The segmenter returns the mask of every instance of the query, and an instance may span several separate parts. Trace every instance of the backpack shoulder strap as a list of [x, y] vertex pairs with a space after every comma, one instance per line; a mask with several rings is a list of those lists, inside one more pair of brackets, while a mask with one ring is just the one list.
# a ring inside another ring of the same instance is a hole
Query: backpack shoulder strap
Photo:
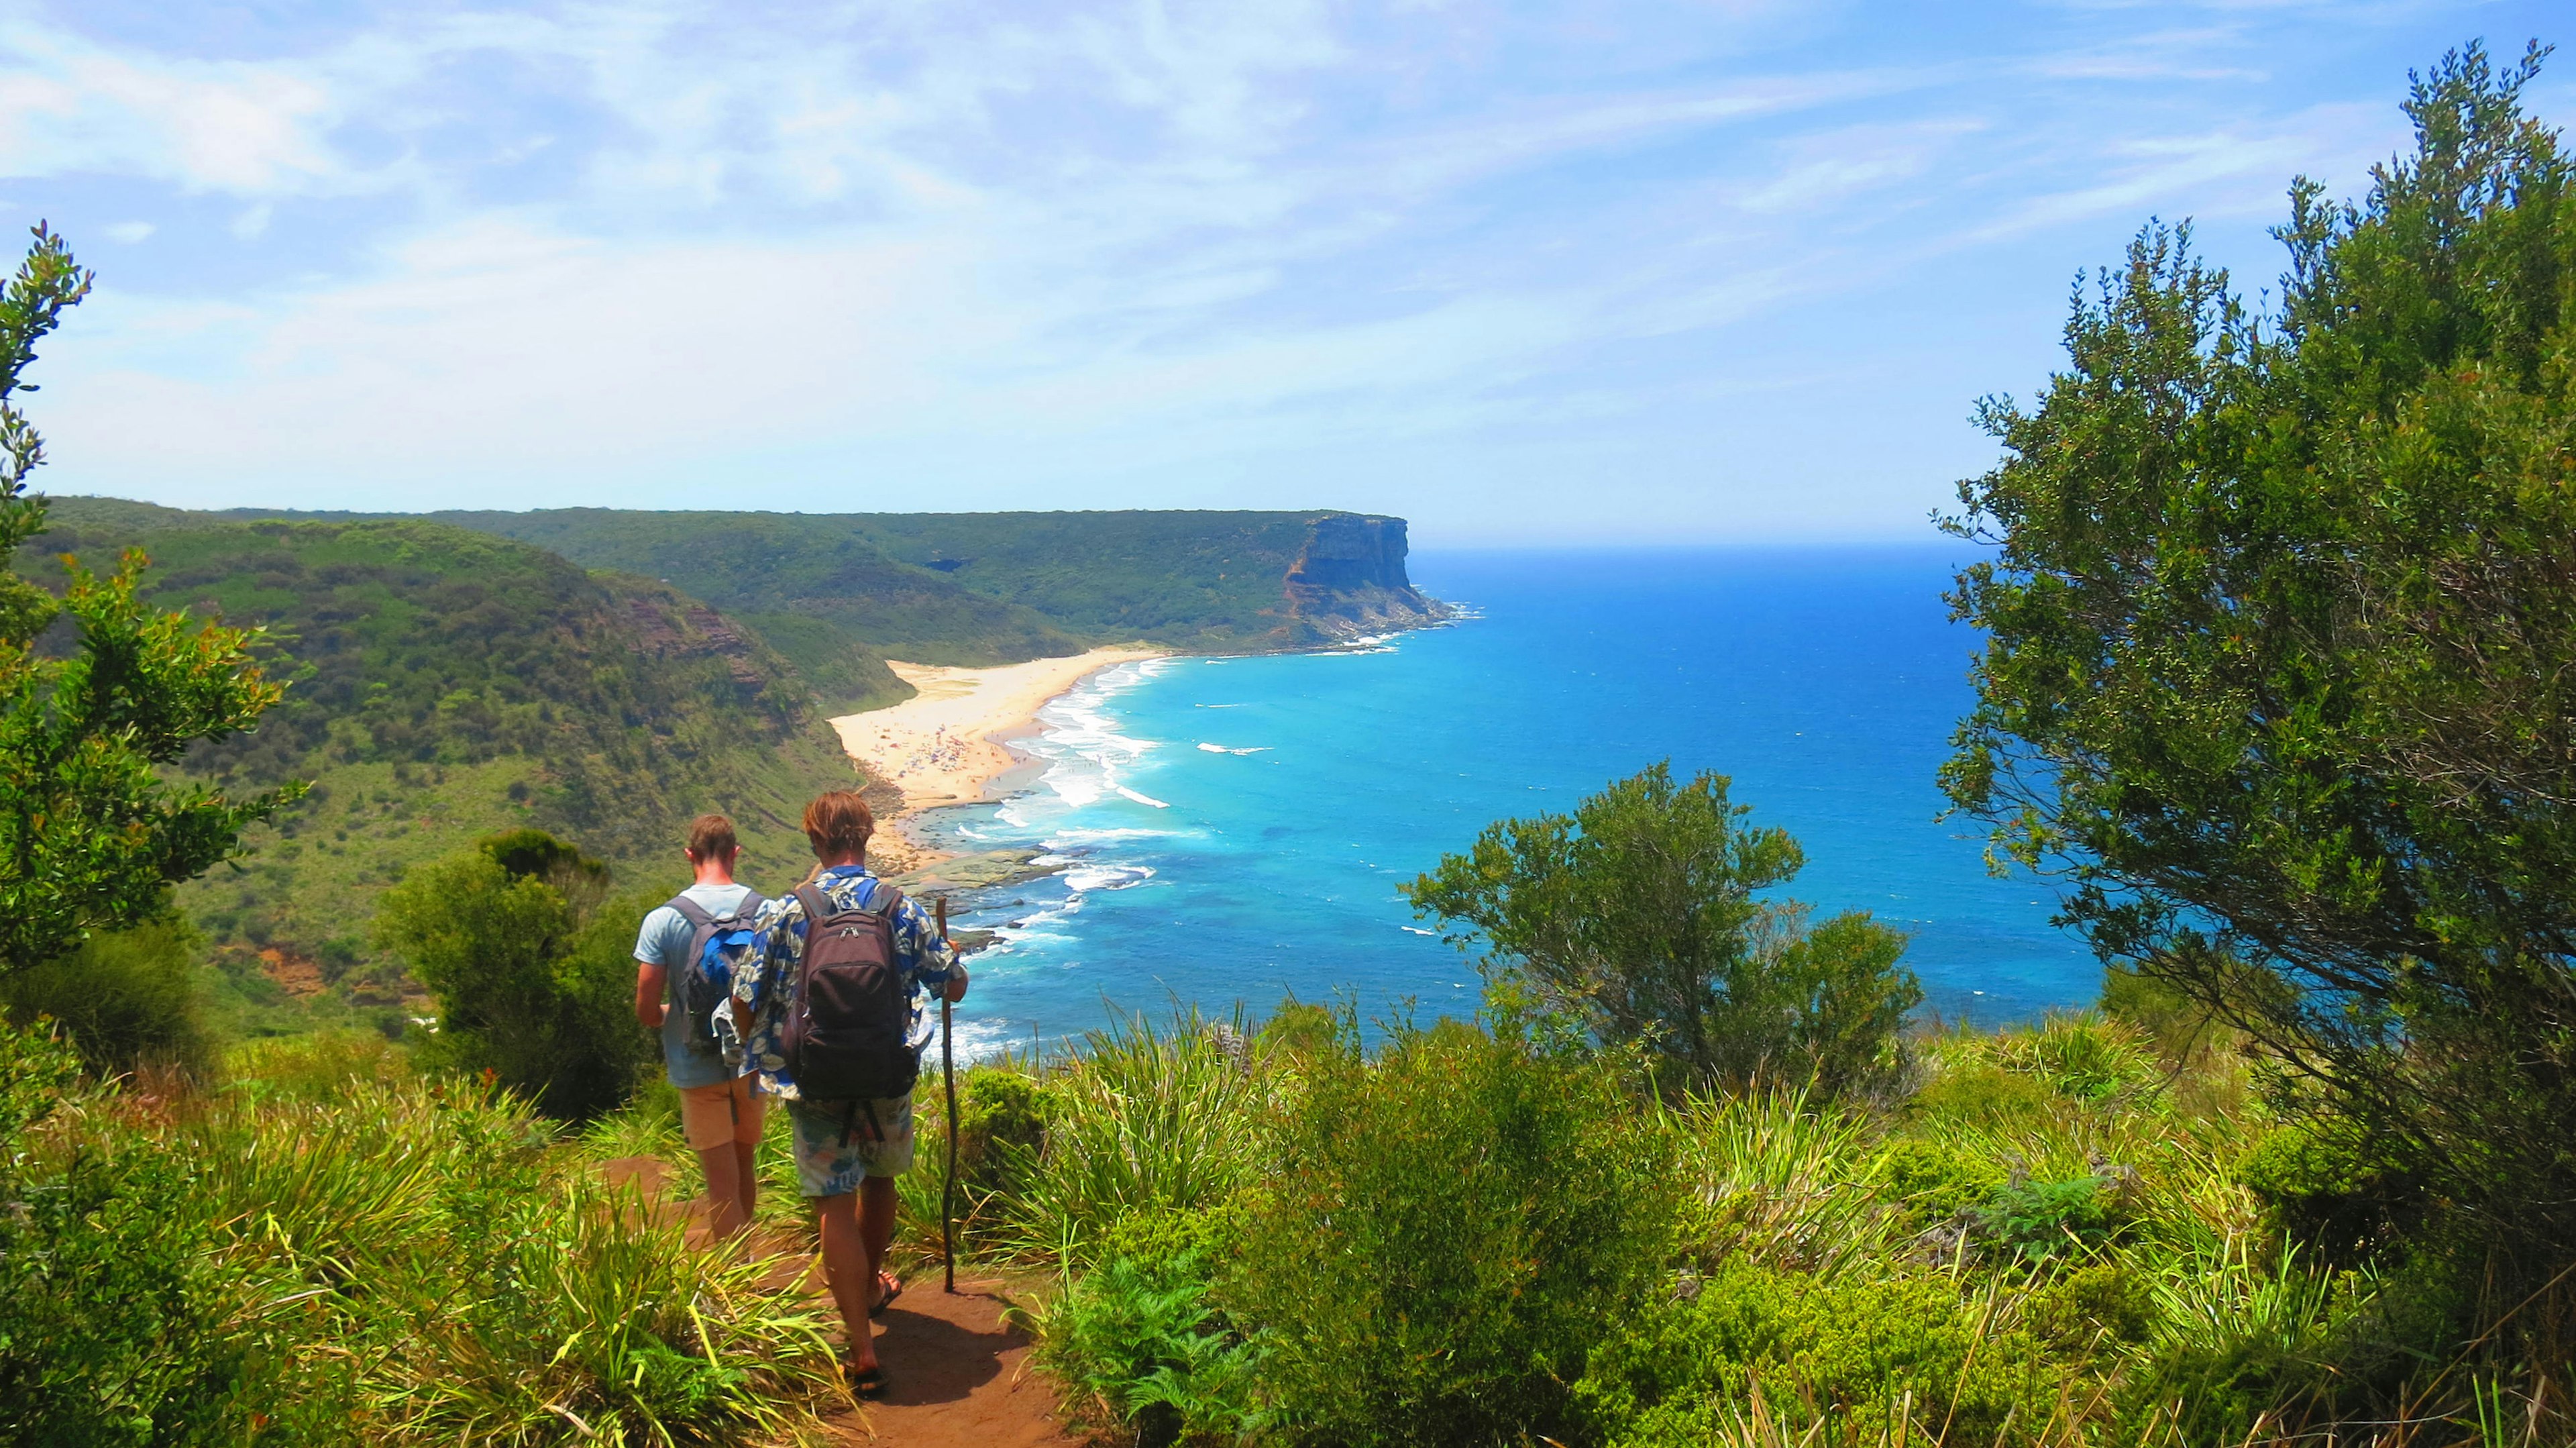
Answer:
[[871, 877], [875, 888], [871, 898], [869, 913], [892, 918], [906, 898], [900, 888], [880, 878]]
[[809, 928], [816, 923], [838, 913], [816, 884], [808, 883], [797, 888], [793, 895], [803, 906]]
[[695, 929], [703, 929], [712, 922], [713, 918], [703, 907], [684, 892], [672, 898], [667, 905], [683, 916]]

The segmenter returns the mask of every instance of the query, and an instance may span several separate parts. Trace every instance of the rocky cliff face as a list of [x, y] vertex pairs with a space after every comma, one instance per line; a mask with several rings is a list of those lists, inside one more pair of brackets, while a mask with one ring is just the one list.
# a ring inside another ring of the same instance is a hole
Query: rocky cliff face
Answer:
[[1414, 590], [1405, 571], [1408, 548], [1405, 520], [1337, 513], [1319, 516], [1309, 523], [1307, 542], [1285, 578], [1285, 589], [1293, 619], [1322, 639], [1347, 639], [1435, 622], [1447, 616], [1446, 607]]

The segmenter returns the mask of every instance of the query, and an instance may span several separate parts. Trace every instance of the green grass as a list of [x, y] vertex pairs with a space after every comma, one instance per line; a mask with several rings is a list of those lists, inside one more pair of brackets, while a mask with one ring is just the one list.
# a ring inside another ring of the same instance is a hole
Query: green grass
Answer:
[[[1044, 1122], [1036, 1142], [977, 1168], [968, 1249], [990, 1261], [1050, 1268], [1062, 1285], [1032, 1312], [1072, 1407], [1106, 1430], [1188, 1442], [1459, 1443], [1460, 1404], [1491, 1399], [1468, 1365], [1494, 1350], [1476, 1297], [1401, 1296], [1376, 1316], [1351, 1304], [1386, 1282], [1452, 1280], [1443, 1242], [1476, 1240], [1474, 1273], [1576, 1322], [1594, 1355], [1556, 1378], [1583, 1409], [1564, 1419], [1543, 1392], [1511, 1410], [1570, 1448], [1955, 1445], [2107, 1448], [2318, 1443], [2546, 1445], [2566, 1441], [2576, 1373], [2542, 1349], [2477, 1340], [2435, 1242], [2362, 1260], [2323, 1261], [2289, 1237], [2236, 1167], [2277, 1125], [2249, 1091], [2243, 1058], [2195, 1038], [2178, 1057], [2129, 1022], [2081, 1012], [1998, 1033], [1944, 1029], [1916, 1039], [1910, 1088], [1884, 1100], [1835, 1102], [1769, 1091], [1665, 1103], [1631, 1089], [1580, 1090], [1553, 1108], [1515, 1107], [1509, 1073], [1357, 1060], [1308, 1039], [1295, 1049], [1197, 1019], [1122, 1026], [1059, 1058], [980, 1067], [976, 1076], [1017, 1075]], [[1479, 1162], [1533, 1150], [1512, 1136], [1571, 1108], [1563, 1139], [1522, 1174], [1534, 1203], [1563, 1191], [1587, 1139], [1669, 1156], [1676, 1197], [1661, 1228], [1607, 1215], [1626, 1190], [1545, 1206], [1518, 1239], [1495, 1225], [1516, 1199], [1468, 1184]], [[1577, 1211], [1574, 1241], [1656, 1242], [1641, 1285], [1606, 1307], [1537, 1270], [1509, 1271], [1510, 1241], [1547, 1241], [1549, 1211]], [[1326, 1130], [1315, 1114], [1365, 1123], [1353, 1100], [1428, 1090], [1438, 1118]], [[937, 1142], [927, 1133], [906, 1229], [922, 1249], [936, 1232]], [[1319, 1417], [1298, 1363], [1329, 1364], [1339, 1398], [1379, 1404], [1358, 1419]], [[1476, 1058], [1454, 1025], [1382, 1048]], [[1311, 1295], [1276, 1290], [1290, 1261]], [[2424, 1420], [2401, 1433], [2371, 1429], [2396, 1414]]]
[[[0, 1402], [0, 1437], [53, 1442], [750, 1444], [818, 1440], [824, 1415], [847, 1406], [835, 1369], [839, 1330], [827, 1304], [761, 1286], [774, 1267], [766, 1258], [689, 1246], [673, 1213], [603, 1181], [591, 1144], [570, 1142], [512, 1098], [469, 1080], [423, 1078], [382, 1038], [363, 1035], [262, 1043], [236, 1053], [222, 1089], [146, 1097], [118, 1087], [72, 1084], [9, 1149], [6, 1186], [39, 1204], [86, 1180], [91, 1202], [78, 1222], [38, 1215], [9, 1229], [74, 1233], [0, 1251], [0, 1380], [67, 1367]], [[159, 1270], [131, 1284], [45, 1276], [44, 1262], [69, 1243]], [[22, 1102], [42, 1096], [41, 1045], [14, 1035], [0, 1043], [0, 1092]], [[125, 1429], [96, 1421], [97, 1391], [123, 1380]], [[158, 1338], [154, 1320], [193, 1323], [185, 1338]], [[88, 1281], [117, 1301], [84, 1299]]]

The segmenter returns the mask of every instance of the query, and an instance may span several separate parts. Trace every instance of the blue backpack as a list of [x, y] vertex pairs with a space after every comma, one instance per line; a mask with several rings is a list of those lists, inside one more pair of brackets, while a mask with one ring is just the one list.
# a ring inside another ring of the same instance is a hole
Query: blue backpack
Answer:
[[667, 902], [694, 928], [691, 944], [683, 966], [667, 973], [669, 1004], [687, 1017], [686, 1039], [691, 1053], [710, 1057], [722, 1053], [714, 1031], [714, 1013], [731, 994], [735, 968], [755, 964], [757, 937], [753, 920], [765, 900], [755, 892], [749, 892], [733, 909], [714, 915], [684, 893]]

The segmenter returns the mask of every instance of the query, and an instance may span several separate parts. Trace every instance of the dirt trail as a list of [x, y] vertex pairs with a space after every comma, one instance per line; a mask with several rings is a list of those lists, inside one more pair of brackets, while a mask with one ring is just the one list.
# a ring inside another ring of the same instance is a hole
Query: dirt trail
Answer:
[[945, 1295], [935, 1270], [913, 1280], [877, 1323], [876, 1347], [889, 1384], [885, 1397], [868, 1405], [865, 1417], [850, 1416], [834, 1421], [842, 1442], [881, 1448], [1071, 1448], [1080, 1441], [1064, 1434], [1057, 1423], [1052, 1389], [1027, 1365], [1028, 1339], [1004, 1323], [1000, 1282], [961, 1279], [956, 1297]]
[[[877, 1351], [888, 1382], [887, 1394], [858, 1413], [840, 1415], [829, 1421], [837, 1442], [874, 1448], [1077, 1448], [1082, 1440], [1066, 1435], [1058, 1425], [1052, 1388], [1026, 1364], [1030, 1345], [1026, 1335], [1004, 1323], [1003, 1282], [984, 1278], [960, 1280], [956, 1297], [944, 1294], [936, 1266], [916, 1274], [875, 1325]], [[674, 1172], [657, 1158], [632, 1156], [602, 1163], [602, 1176], [612, 1184], [634, 1183], [657, 1215], [673, 1209], [687, 1212], [695, 1239], [702, 1202], [675, 1198]], [[762, 1242], [781, 1259], [768, 1285], [777, 1290], [821, 1290], [821, 1271], [810, 1255], [788, 1251], [796, 1234], [783, 1232]]]

